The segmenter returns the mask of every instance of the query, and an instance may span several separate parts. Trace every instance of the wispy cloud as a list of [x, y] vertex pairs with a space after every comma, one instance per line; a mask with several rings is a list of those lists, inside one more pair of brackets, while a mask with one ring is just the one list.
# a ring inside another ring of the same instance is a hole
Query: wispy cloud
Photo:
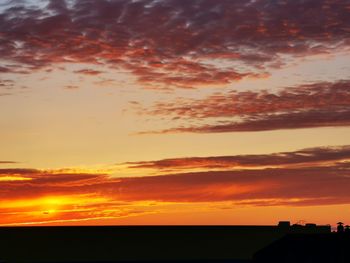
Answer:
[[280, 89], [275, 92], [266, 90], [250, 91], [241, 91], [233, 90], [226, 93], [218, 92], [203, 99], [188, 99], [180, 98], [169, 103], [163, 102], [155, 104], [151, 110], [142, 109], [151, 115], [166, 115], [186, 119], [200, 119], [220, 117], [230, 117], [250, 115], [264, 113], [264, 114], [285, 112], [288, 111], [300, 111], [322, 109], [326, 109], [332, 107], [350, 107], [350, 80], [342, 80], [335, 82], [321, 82], [290, 87], [285, 87]]
[[200, 126], [179, 127], [166, 129], [159, 131], [150, 131], [140, 132], [137, 134], [155, 134], [178, 133], [182, 133], [186, 132], [193, 133], [213, 133], [236, 132], [251, 132], [290, 129], [312, 128], [327, 127], [339, 127], [350, 126], [350, 110], [341, 108], [336, 110], [332, 109], [330, 110], [310, 111], [294, 113], [286, 113], [275, 115], [269, 115], [249, 116], [244, 118], [243, 121], [237, 122], [227, 122], [223, 124], [208, 124]]
[[80, 69], [82, 70], [78, 70], [74, 72], [77, 73], [85, 75], [89, 75], [93, 76], [102, 74], [104, 72], [100, 71], [91, 69]]
[[70, 90], [75, 90], [79, 89], [79, 86], [73, 85], [68, 85], [63, 88]]
[[223, 169], [227, 170], [238, 169], [247, 169], [256, 168], [263, 169], [267, 167], [285, 167], [308, 167], [314, 165], [329, 165], [344, 161], [350, 161], [350, 146], [340, 146], [336, 147], [320, 147], [304, 149], [292, 152], [284, 152], [269, 154], [247, 155], [221, 156], [199, 157], [176, 158], [151, 161], [130, 162], [126, 163], [130, 168], [135, 169], [147, 168], [162, 171], [188, 171], [192, 169], [200, 169], [204, 170], [211, 169]]
[[[283, 88], [277, 92], [265, 91], [248, 91], [244, 92], [232, 91], [228, 93], [217, 93], [204, 99], [180, 99], [167, 103], [157, 103], [151, 110], [143, 109], [142, 114], [147, 114], [153, 116], [166, 116], [166, 118], [188, 120], [209, 120], [210, 124], [188, 126], [184, 125], [160, 131], [142, 132], [140, 133], [168, 133], [185, 132], [206, 133], [225, 132], [258, 131], [323, 127], [329, 127], [350, 126], [350, 82], [346, 80], [334, 82], [323, 82]], [[232, 121], [226, 118], [231, 118], [236, 119]], [[221, 118], [220, 122], [216, 118]]]

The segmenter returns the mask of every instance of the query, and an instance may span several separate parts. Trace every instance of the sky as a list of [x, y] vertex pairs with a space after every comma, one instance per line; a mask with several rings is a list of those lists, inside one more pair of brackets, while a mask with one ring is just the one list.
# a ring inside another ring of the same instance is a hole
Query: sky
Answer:
[[2, 0], [0, 4], [0, 226], [30, 225], [273, 225], [282, 220], [334, 225], [337, 221], [350, 222], [350, 0], [191, 0], [187, 1], [169, 0]]

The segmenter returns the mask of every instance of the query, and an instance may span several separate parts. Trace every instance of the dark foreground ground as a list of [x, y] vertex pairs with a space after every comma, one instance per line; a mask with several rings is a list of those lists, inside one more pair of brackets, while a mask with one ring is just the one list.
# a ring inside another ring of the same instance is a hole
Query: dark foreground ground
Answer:
[[7, 262], [127, 262], [133, 261], [152, 262], [213, 262], [225, 263], [232, 262], [247, 262], [252, 259], [255, 253], [292, 232], [308, 234], [323, 231], [315, 228], [301, 228], [293, 231], [289, 228], [273, 226], [126, 226], [109, 226], [87, 227], [16, 227], [0, 228], [0, 261]]
[[259, 251], [254, 256], [254, 262], [261, 263], [282, 263], [286, 262], [307, 263], [350, 263], [350, 233], [329, 233], [327, 234], [314, 234], [310, 235], [300, 234], [293, 234], [287, 235], [276, 241]]

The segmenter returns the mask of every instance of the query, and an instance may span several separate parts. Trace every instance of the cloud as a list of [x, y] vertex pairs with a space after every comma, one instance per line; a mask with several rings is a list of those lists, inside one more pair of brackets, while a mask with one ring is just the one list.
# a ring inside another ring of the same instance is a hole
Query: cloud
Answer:
[[[312, 199], [314, 204], [323, 205], [325, 200], [334, 204], [349, 203], [350, 199], [348, 189], [350, 185], [349, 172], [349, 163], [344, 163], [324, 167], [280, 168], [256, 170], [226, 171], [217, 171], [173, 174], [167, 175], [132, 178], [121, 178], [115, 179], [98, 175], [92, 181], [93, 175], [64, 175], [60, 180], [56, 177], [52, 180], [46, 176], [28, 181], [20, 181], [0, 182], [1, 186], [0, 195], [3, 200], [13, 200], [20, 199], [25, 195], [27, 200], [48, 196], [88, 195], [102, 197], [112, 201], [134, 202], [139, 201], [178, 202], [210, 202], [231, 201], [235, 202], [248, 201], [252, 202], [263, 199], [279, 200], [288, 205], [288, 200], [291, 199], [308, 200]], [[295, 205], [294, 201], [289, 205]]]
[[[350, 153], [349, 146], [339, 146], [304, 149], [299, 151], [260, 155], [248, 155], [181, 158], [146, 162], [129, 163], [132, 168], [142, 172], [144, 168], [176, 170], [178, 173], [170, 173], [154, 176], [132, 177], [116, 177], [102, 173], [92, 173], [70, 172], [66, 169], [53, 170], [23, 169], [25, 168], [0, 169], [0, 211], [1, 217], [0, 224], [24, 224], [82, 222], [86, 220], [97, 220], [110, 219], [147, 213], [157, 213], [171, 208], [161, 207], [180, 204], [215, 204], [219, 202], [229, 202], [233, 206], [303, 206], [345, 204], [350, 204], [349, 188], [350, 184]], [[203, 171], [187, 172], [199, 167]], [[237, 166], [245, 168], [239, 170]], [[223, 166], [227, 170], [220, 170]]]
[[266, 90], [254, 91], [245, 91], [241, 92], [234, 90], [224, 93], [215, 92], [215, 94], [203, 99], [179, 99], [169, 103], [163, 102], [155, 104], [151, 110], [143, 109], [147, 114], [154, 115], [168, 115], [185, 119], [200, 119], [220, 117], [230, 117], [250, 115], [264, 113], [264, 114], [273, 113], [288, 112], [322, 109], [326, 109], [332, 107], [346, 107], [350, 106], [350, 80], [342, 80], [334, 82], [321, 82], [290, 87], [284, 87], [275, 92]]
[[230, 122], [223, 124], [209, 124], [201, 126], [195, 126], [172, 128], [159, 131], [152, 131], [140, 132], [137, 134], [156, 134], [179, 133], [213, 133], [236, 132], [252, 132], [276, 130], [309, 128], [330, 127], [339, 127], [350, 126], [350, 110], [346, 108], [341, 108], [336, 110], [330, 109], [315, 111], [311, 111], [292, 113], [288, 113], [273, 115], [268, 114], [243, 118], [242, 122]]
[[126, 163], [129, 167], [129, 168], [136, 169], [146, 168], [159, 170], [172, 171], [187, 170], [199, 168], [204, 170], [207, 169], [243, 169], [271, 167], [307, 167], [313, 165], [328, 165], [347, 160], [350, 160], [350, 146], [339, 146], [337, 147], [320, 147], [304, 149], [292, 152], [285, 152], [269, 154], [251, 155], [220, 156], [202, 157], [194, 157], [180, 158], [166, 159], [151, 161], [132, 162]]
[[[301, 57], [319, 54], [328, 54], [349, 49], [348, 18], [350, 11], [348, 2], [343, 0], [297, 1], [287, 1], [277, 2], [268, 0], [258, 1], [213, 1], [209, 0], [191, 1], [178, 1], [174, 0], [158, 1], [148, 0], [134, 1], [78, 0], [69, 6], [63, 1], [46, 1], [46, 7], [12, 2], [0, 15], [0, 55], [3, 60], [16, 65], [16, 72], [26, 73], [63, 62], [70, 63], [83, 63], [103, 65], [118, 70], [127, 70], [136, 76], [140, 82], [146, 85], [155, 85], [188, 88], [204, 85], [222, 85], [248, 77], [266, 76], [272, 67], [281, 67], [288, 62], [288, 57]], [[2, 71], [8, 71], [12, 68], [4, 67]], [[230, 65], [224, 68], [222, 62]]]
[[0, 161], [0, 164], [16, 164], [19, 162], [11, 161]]
[[98, 75], [104, 72], [96, 70], [88, 69], [81, 69], [83, 70], [78, 70], [73, 72], [78, 73], [80, 74], [93, 76]]
[[[341, 164], [328, 167], [313, 167], [289, 169], [283, 168], [256, 170], [230, 171], [219, 171], [203, 172], [136, 178], [128, 178], [120, 181], [118, 191], [118, 198], [125, 200], [150, 200], [172, 202], [204, 202], [231, 201], [235, 202], [247, 200], [253, 202], [260, 199], [273, 199], [285, 201], [286, 206], [289, 199], [298, 199], [301, 204], [305, 198], [307, 200], [313, 199], [315, 204], [323, 205], [324, 200], [334, 203], [348, 203], [350, 199], [347, 189], [350, 183], [348, 175], [349, 169], [349, 164]], [[295, 205], [294, 202], [289, 205]]]
[[68, 85], [63, 88], [70, 90], [75, 90], [79, 89], [79, 86], [73, 85]]
[[[193, 120], [209, 120], [209, 124], [176, 127], [160, 131], [142, 132], [139, 134], [156, 133], [170, 133], [185, 132], [204, 133], [227, 132], [258, 131], [323, 127], [337, 127], [350, 125], [350, 80], [343, 80], [335, 82], [323, 82], [283, 88], [276, 92], [264, 91], [247, 91], [243, 92], [233, 91], [226, 93], [217, 93], [204, 99], [180, 99], [167, 103], [162, 102], [156, 104], [149, 110], [145, 109], [139, 112], [153, 116], [166, 116], [172, 119]], [[226, 118], [235, 118], [234, 122]], [[221, 120], [215, 122], [219, 117]]]
[[0, 73], [8, 73], [12, 71], [7, 67], [4, 67], [0, 66]]
[[0, 175], [4, 175], [19, 174], [34, 174], [39, 173], [39, 170], [34, 169], [22, 168], [7, 168], [3, 169], [0, 169]]
[[12, 88], [14, 86], [14, 82], [13, 80], [9, 80], [5, 79], [5, 80], [0, 79], [0, 88]]
[[[219, 202], [223, 201], [242, 202], [255, 202], [263, 199], [272, 200], [270, 205], [275, 205], [276, 200], [287, 205], [296, 205], [295, 199], [302, 205], [304, 200], [314, 200], [312, 204], [337, 203], [350, 203], [350, 197], [348, 190], [350, 182], [349, 146], [342, 147], [314, 148], [288, 153], [281, 153], [266, 155], [255, 155], [180, 159], [174, 160], [165, 160], [147, 164], [152, 167], [185, 168], [183, 172], [155, 176], [133, 177], [121, 177], [115, 178], [107, 174], [56, 173], [31, 169], [0, 169], [0, 176], [15, 176], [25, 178], [30, 178], [30, 180], [16, 180], [0, 181], [0, 199], [13, 202], [25, 198], [29, 200], [53, 196], [58, 196], [87, 195], [108, 200], [112, 202], [147, 202], [151, 201], [162, 202]], [[246, 166], [246, 169], [230, 169], [223, 171], [219, 169], [210, 171], [214, 162], [234, 168], [236, 164]], [[185, 172], [189, 168], [198, 166], [198, 162], [205, 163], [203, 172]], [[141, 163], [133, 169], [144, 168], [145, 164]], [[276, 165], [271, 168], [266, 168], [265, 165]], [[260, 168], [255, 170], [254, 166]], [[289, 200], [294, 200], [288, 204]]]
[[[14, 87], [14, 81], [10, 80], [6, 80], [0, 79], [0, 97], [3, 96], [8, 96], [13, 94], [12, 91]], [[2, 72], [0, 66], [0, 73]], [[10, 91], [12, 92], [9, 92]]]

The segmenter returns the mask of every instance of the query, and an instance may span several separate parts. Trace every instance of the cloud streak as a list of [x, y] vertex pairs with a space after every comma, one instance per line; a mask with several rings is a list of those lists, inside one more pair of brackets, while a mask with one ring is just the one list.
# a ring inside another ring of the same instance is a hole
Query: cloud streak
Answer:
[[[23, 195], [28, 200], [39, 197], [48, 196], [90, 195], [103, 197], [111, 200], [128, 202], [139, 201], [184, 202], [205, 202], [228, 201], [239, 201], [269, 198], [282, 199], [295, 198], [293, 199], [314, 198], [318, 204], [323, 204], [323, 199], [333, 200], [334, 203], [345, 203], [350, 202], [350, 197], [347, 190], [350, 184], [349, 175], [349, 162], [324, 166], [292, 168], [274, 168], [255, 170], [248, 169], [242, 170], [183, 173], [155, 176], [127, 178], [110, 178], [109, 176], [93, 174], [58, 174], [52, 175], [40, 173], [32, 173], [30, 181], [16, 181], [0, 182], [1, 186], [0, 195], [3, 200], [20, 199]], [[13, 173], [18, 175], [20, 171], [13, 169]], [[22, 174], [23, 178], [28, 176], [27, 172]], [[316, 198], [321, 198], [318, 202]]]
[[[264, 91], [248, 91], [244, 92], [232, 91], [226, 94], [218, 93], [201, 100], [195, 99], [178, 99], [177, 101], [168, 103], [158, 103], [150, 110], [145, 109], [141, 113], [153, 116], [166, 116], [176, 120], [208, 120], [211, 124], [176, 127], [160, 131], [142, 132], [140, 134], [149, 133], [166, 133], [189, 132], [200, 133], [266, 131], [270, 130], [291, 129], [323, 127], [338, 127], [350, 125], [350, 81], [345, 80], [334, 82], [323, 82], [284, 88], [276, 92]], [[220, 120], [215, 123], [216, 118], [225, 118], [225, 121]], [[236, 118], [234, 121], [227, 120], [227, 118]]]
[[269, 154], [249, 155], [220, 156], [202, 157], [192, 157], [167, 159], [152, 161], [131, 162], [126, 163], [130, 168], [135, 169], [147, 168], [152, 169], [170, 171], [187, 170], [200, 168], [201, 169], [247, 169], [251, 168], [278, 167], [308, 167], [314, 165], [328, 165], [337, 163], [343, 161], [350, 160], [350, 146], [339, 146], [337, 147], [320, 147], [303, 149], [298, 151], [290, 152], [285, 152]]
[[274, 115], [262, 115], [244, 118], [242, 122], [227, 122], [224, 124], [211, 124], [200, 126], [180, 127], [167, 129], [159, 131], [152, 131], [140, 132], [137, 134], [156, 134], [179, 133], [213, 133], [236, 132], [253, 132], [292, 129], [311, 128], [330, 127], [339, 127], [350, 126], [350, 110], [341, 108], [334, 111], [334, 109], [330, 110], [311, 111], [294, 113], [289, 113]]
[[103, 72], [101, 71], [89, 69], [83, 69], [75, 71], [75, 73], [86, 75], [88, 75], [93, 76], [102, 74]]
[[266, 114], [293, 111], [300, 111], [322, 109], [326, 109], [332, 107], [350, 107], [350, 80], [341, 80], [336, 82], [322, 82], [282, 88], [275, 92], [266, 90], [254, 91], [244, 91], [242, 92], [235, 90], [230, 91], [226, 93], [216, 93], [203, 99], [179, 99], [173, 102], [166, 103], [164, 102], [155, 104], [151, 110], [148, 110], [148, 114], [153, 115], [172, 115], [170, 116], [186, 119], [202, 119], [220, 117], [231, 117], [258, 114], [262, 113]]
[[18, 162], [12, 161], [0, 161], [0, 164], [15, 164]]

